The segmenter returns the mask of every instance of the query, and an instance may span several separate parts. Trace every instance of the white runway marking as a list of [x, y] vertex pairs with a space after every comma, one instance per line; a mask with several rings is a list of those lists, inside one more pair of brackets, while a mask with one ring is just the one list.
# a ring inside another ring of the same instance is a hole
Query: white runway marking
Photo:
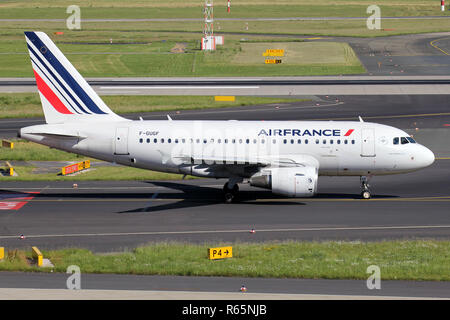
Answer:
[[133, 86], [125, 87], [118, 86], [104, 87], [100, 87], [100, 89], [111, 90], [138, 90], [161, 89], [258, 89], [261, 87], [259, 86], [204, 86], [198, 85], [200, 86], [140, 86], [142, 87], [137, 86]]
[[[46, 238], [69, 237], [91, 237], [114, 236], [132, 236], [155, 235], [168, 235], [191, 234], [200, 234], [223, 233], [249, 233], [249, 229], [241, 230], [197, 230], [187, 231], [159, 231], [140, 232], [118, 233], [96, 233], [74, 234], [55, 234], [33, 235], [27, 235], [27, 239], [34, 238]], [[349, 227], [334, 227], [312, 228], [303, 228], [269, 229], [256, 229], [256, 233], [266, 232], [297, 232], [320, 231], [364, 231], [387, 230], [402, 230], [425, 229], [445, 229], [450, 228], [450, 225], [429, 225], [427, 226], [381, 226]], [[0, 239], [13, 239], [19, 237], [16, 235], [8, 236], [0, 236]]]

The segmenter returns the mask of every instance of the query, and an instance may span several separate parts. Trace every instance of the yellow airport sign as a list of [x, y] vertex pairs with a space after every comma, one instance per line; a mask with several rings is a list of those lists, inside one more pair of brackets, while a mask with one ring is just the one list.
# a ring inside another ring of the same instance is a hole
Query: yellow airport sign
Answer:
[[14, 143], [7, 140], [2, 140], [2, 147], [13, 149], [14, 147]]
[[4, 247], [0, 247], [0, 260], [4, 259]]
[[265, 62], [265, 64], [278, 64], [282, 63], [282, 60], [280, 59], [266, 59]]
[[234, 102], [235, 100], [235, 96], [215, 96], [215, 101], [218, 101], [223, 102], [221, 101]]
[[230, 246], [226, 247], [210, 248], [208, 250], [208, 256], [210, 260], [218, 259], [231, 258], [232, 256], [232, 247]]
[[267, 49], [263, 54], [263, 56], [276, 57], [280, 57], [284, 56], [284, 49]]
[[90, 160], [85, 160], [87, 161], [84, 161], [70, 165], [63, 167], [61, 171], [62, 175], [65, 175], [80, 171], [85, 169], [90, 168]]

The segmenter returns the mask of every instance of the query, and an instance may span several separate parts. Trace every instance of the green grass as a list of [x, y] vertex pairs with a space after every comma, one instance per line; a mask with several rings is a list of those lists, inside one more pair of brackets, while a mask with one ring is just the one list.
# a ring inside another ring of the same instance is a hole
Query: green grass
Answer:
[[[268, 43], [243, 42], [235, 40], [226, 40], [225, 46], [219, 46], [215, 52], [206, 52], [199, 50], [198, 40], [185, 40], [186, 48], [185, 53], [175, 54], [169, 52], [178, 42], [173, 40], [167, 41], [159, 40], [150, 44], [134, 45], [110, 45], [60, 44], [61, 49], [79, 72], [85, 77], [164, 77], [187, 76], [195, 77], [204, 76], [281, 76], [304, 75], [349, 74], [365, 73], [365, 70], [348, 44], [329, 42], [325, 43], [315, 42], [310, 43], [288, 42], [275, 43], [272, 38]], [[14, 47], [14, 43], [20, 47], [25, 42], [21, 39], [10, 42], [6, 47], [0, 47], [0, 70], [0, 75], [4, 77], [33, 77], [28, 54], [16, 54], [20, 50]], [[262, 53], [267, 49], [276, 48], [277, 46], [290, 47], [288, 55], [281, 65], [265, 65]], [[104, 42], [108, 35], [98, 35], [97, 39], [83, 40], [83, 44], [87, 41]], [[310, 58], [307, 63], [297, 59], [289, 59], [289, 55], [293, 57], [300, 55], [304, 55]], [[128, 40], [109, 35], [118, 42]], [[63, 41], [67, 42], [70, 37], [66, 36]], [[253, 55], [253, 59], [248, 59], [249, 55]], [[11, 55], [5, 54], [9, 52], [16, 53]], [[240, 59], [247, 54], [247, 59]], [[51, 35], [55, 40], [60, 38]], [[328, 50], [322, 50], [326, 46]], [[26, 52], [24, 47], [22, 52]]]
[[[117, 181], [121, 180], [128, 181], [135, 180], [139, 181], [146, 180], [181, 180], [184, 175], [178, 174], [173, 174], [158, 172], [142, 169], [122, 166], [104, 167], [92, 167], [93, 162], [91, 160], [91, 169], [83, 171], [78, 174], [65, 176], [60, 175], [56, 172], [50, 173], [38, 173], [42, 169], [32, 166], [14, 166], [14, 170], [17, 174], [17, 176], [0, 176], [0, 181], [103, 181], [112, 180]], [[87, 158], [81, 158], [76, 160], [79, 161], [85, 160]], [[186, 179], [194, 179], [190, 176], [187, 176]]]
[[[379, 5], [386, 16], [402, 16], [435, 15], [448, 14], [440, 12], [440, 2], [431, 3], [426, 0], [396, 0], [392, 1], [384, 0], [375, 1], [369, 0], [354, 1], [350, 0], [338, 0], [323, 2], [308, 0], [285, 0], [276, 2], [264, 0], [255, 0], [251, 1], [232, 1], [232, 9], [229, 15], [226, 10], [226, 1], [215, 3], [215, 18], [230, 17], [300, 17], [365, 16], [366, 8], [370, 5], [375, 4]], [[81, 8], [82, 17], [86, 19], [93, 18], [201, 18], [202, 2], [193, 0], [187, 1], [158, 1], [154, 0], [148, 1], [136, 0], [126, 1], [106, 0], [102, 1], [75, 1]], [[75, 3], [71, 1], [39, 1], [39, 2], [20, 0], [18, 1], [2, 1], [0, 13], [0, 18], [36, 18], [40, 19], [47, 18], [67, 18], [66, 7]]]
[[[298, 64], [287, 58], [281, 65], [238, 64], [234, 63], [245, 45], [240, 40], [244, 38], [251, 41], [263, 38], [270, 42], [278, 40], [298, 41], [298, 35], [313, 36], [346, 36], [371, 37], [430, 32], [444, 32], [450, 29], [450, 21], [446, 18], [429, 20], [382, 20], [382, 30], [368, 30], [365, 20], [293, 21], [234, 21], [216, 21], [215, 28], [216, 34], [225, 34], [225, 44], [212, 54], [199, 51], [203, 23], [199, 21], [142, 22], [130, 21], [120, 23], [102, 22], [83, 22], [81, 31], [68, 31], [65, 21], [58, 22], [28, 21], [0, 21], [0, 77], [33, 77], [23, 33], [27, 30], [40, 30], [48, 33], [79, 71], [86, 77], [126, 77], [141, 76], [146, 77], [169, 76], [286, 76], [360, 74], [366, 71], [356, 59], [353, 64], [337, 64], [326, 59], [339, 56], [332, 49], [328, 55], [322, 55], [320, 44], [311, 43], [315, 58], [322, 59], [322, 63]], [[233, 2], [231, 15], [226, 13], [225, 3], [216, 4], [215, 18], [269, 17], [369, 17], [365, 9], [374, 2], [370, 0], [357, 1], [342, 0], [320, 3], [310, 0], [285, 0], [276, 4], [265, 0]], [[201, 18], [202, 3], [195, 1], [171, 1], [167, 2], [135, 0], [127, 1], [104, 0], [100, 1], [79, 1], [83, 19], [102, 18]], [[62, 19], [67, 18], [66, 8], [72, 1], [3, 1], [0, 5], [0, 18]], [[425, 0], [398, 0], [392, 1], [383, 0], [375, 2], [381, 7], [382, 16], [439, 16], [448, 17], [450, 11], [441, 12], [439, 3], [432, 4]], [[171, 54], [170, 49], [180, 42], [187, 44], [186, 54]], [[109, 45], [110, 38], [115, 43], [130, 43], [126, 45]], [[63, 36], [54, 35], [55, 31], [65, 31]], [[104, 44], [86, 45], [90, 42]], [[131, 44], [137, 42], [144, 44]]]
[[[214, 101], [214, 96], [155, 96], [139, 95], [135, 96], [131, 95], [112, 95], [110, 96], [101, 96], [105, 103], [115, 112], [119, 114], [125, 114], [140, 113], [158, 111], [174, 111], [198, 109], [207, 109], [255, 105], [259, 105], [279, 103], [286, 103], [304, 101], [308, 99], [282, 98], [261, 97], [247, 96], [236, 96], [235, 102], [218, 102]], [[15, 118], [38, 117], [43, 116], [42, 107], [38, 93], [0, 93], [0, 118]]]
[[4, 148], [6, 147], [0, 147], [0, 160], [5, 161], [73, 161], [80, 160], [80, 156], [75, 154], [47, 147], [43, 145], [37, 144], [33, 142], [29, 142], [24, 140], [13, 139], [8, 141], [14, 142], [14, 149]]
[[[416, 240], [414, 241], [390, 241], [363, 243], [359, 242], [271, 242], [254, 244], [246, 243], [233, 243], [233, 258], [217, 261], [208, 261], [207, 256], [207, 247], [220, 247], [221, 243], [194, 244], [180, 243], [156, 243], [119, 253], [103, 254], [96, 254], [84, 249], [68, 249], [52, 251], [43, 251], [44, 257], [49, 258], [55, 266], [54, 271], [65, 272], [68, 265], [78, 265], [83, 273], [107, 273], [161, 275], [212, 276], [291, 278], [359, 279], [367, 279], [369, 275], [366, 271], [368, 266], [375, 265], [380, 267], [382, 280], [417, 280], [450, 281], [450, 241]], [[50, 271], [27, 265], [23, 257], [30, 254], [22, 252], [17, 258], [0, 263], [0, 270], [35, 271]]]

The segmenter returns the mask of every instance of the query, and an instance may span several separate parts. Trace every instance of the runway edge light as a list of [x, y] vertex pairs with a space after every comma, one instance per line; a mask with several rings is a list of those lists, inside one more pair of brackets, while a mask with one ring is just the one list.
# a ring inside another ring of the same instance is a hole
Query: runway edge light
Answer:
[[219, 259], [230, 258], [232, 257], [232, 247], [230, 246], [227, 247], [209, 248], [208, 249], [208, 258], [211, 260]]

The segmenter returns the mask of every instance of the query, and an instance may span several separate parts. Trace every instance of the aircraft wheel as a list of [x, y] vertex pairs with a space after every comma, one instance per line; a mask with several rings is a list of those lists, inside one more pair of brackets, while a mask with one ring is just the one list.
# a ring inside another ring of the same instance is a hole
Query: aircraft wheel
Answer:
[[363, 191], [361, 195], [363, 199], [370, 199], [371, 197], [371, 193], [368, 191]]
[[231, 203], [236, 201], [239, 190], [239, 188], [237, 184], [234, 185], [232, 189], [228, 188], [229, 185], [228, 182], [224, 185], [223, 189], [224, 191], [224, 198], [226, 203]]

